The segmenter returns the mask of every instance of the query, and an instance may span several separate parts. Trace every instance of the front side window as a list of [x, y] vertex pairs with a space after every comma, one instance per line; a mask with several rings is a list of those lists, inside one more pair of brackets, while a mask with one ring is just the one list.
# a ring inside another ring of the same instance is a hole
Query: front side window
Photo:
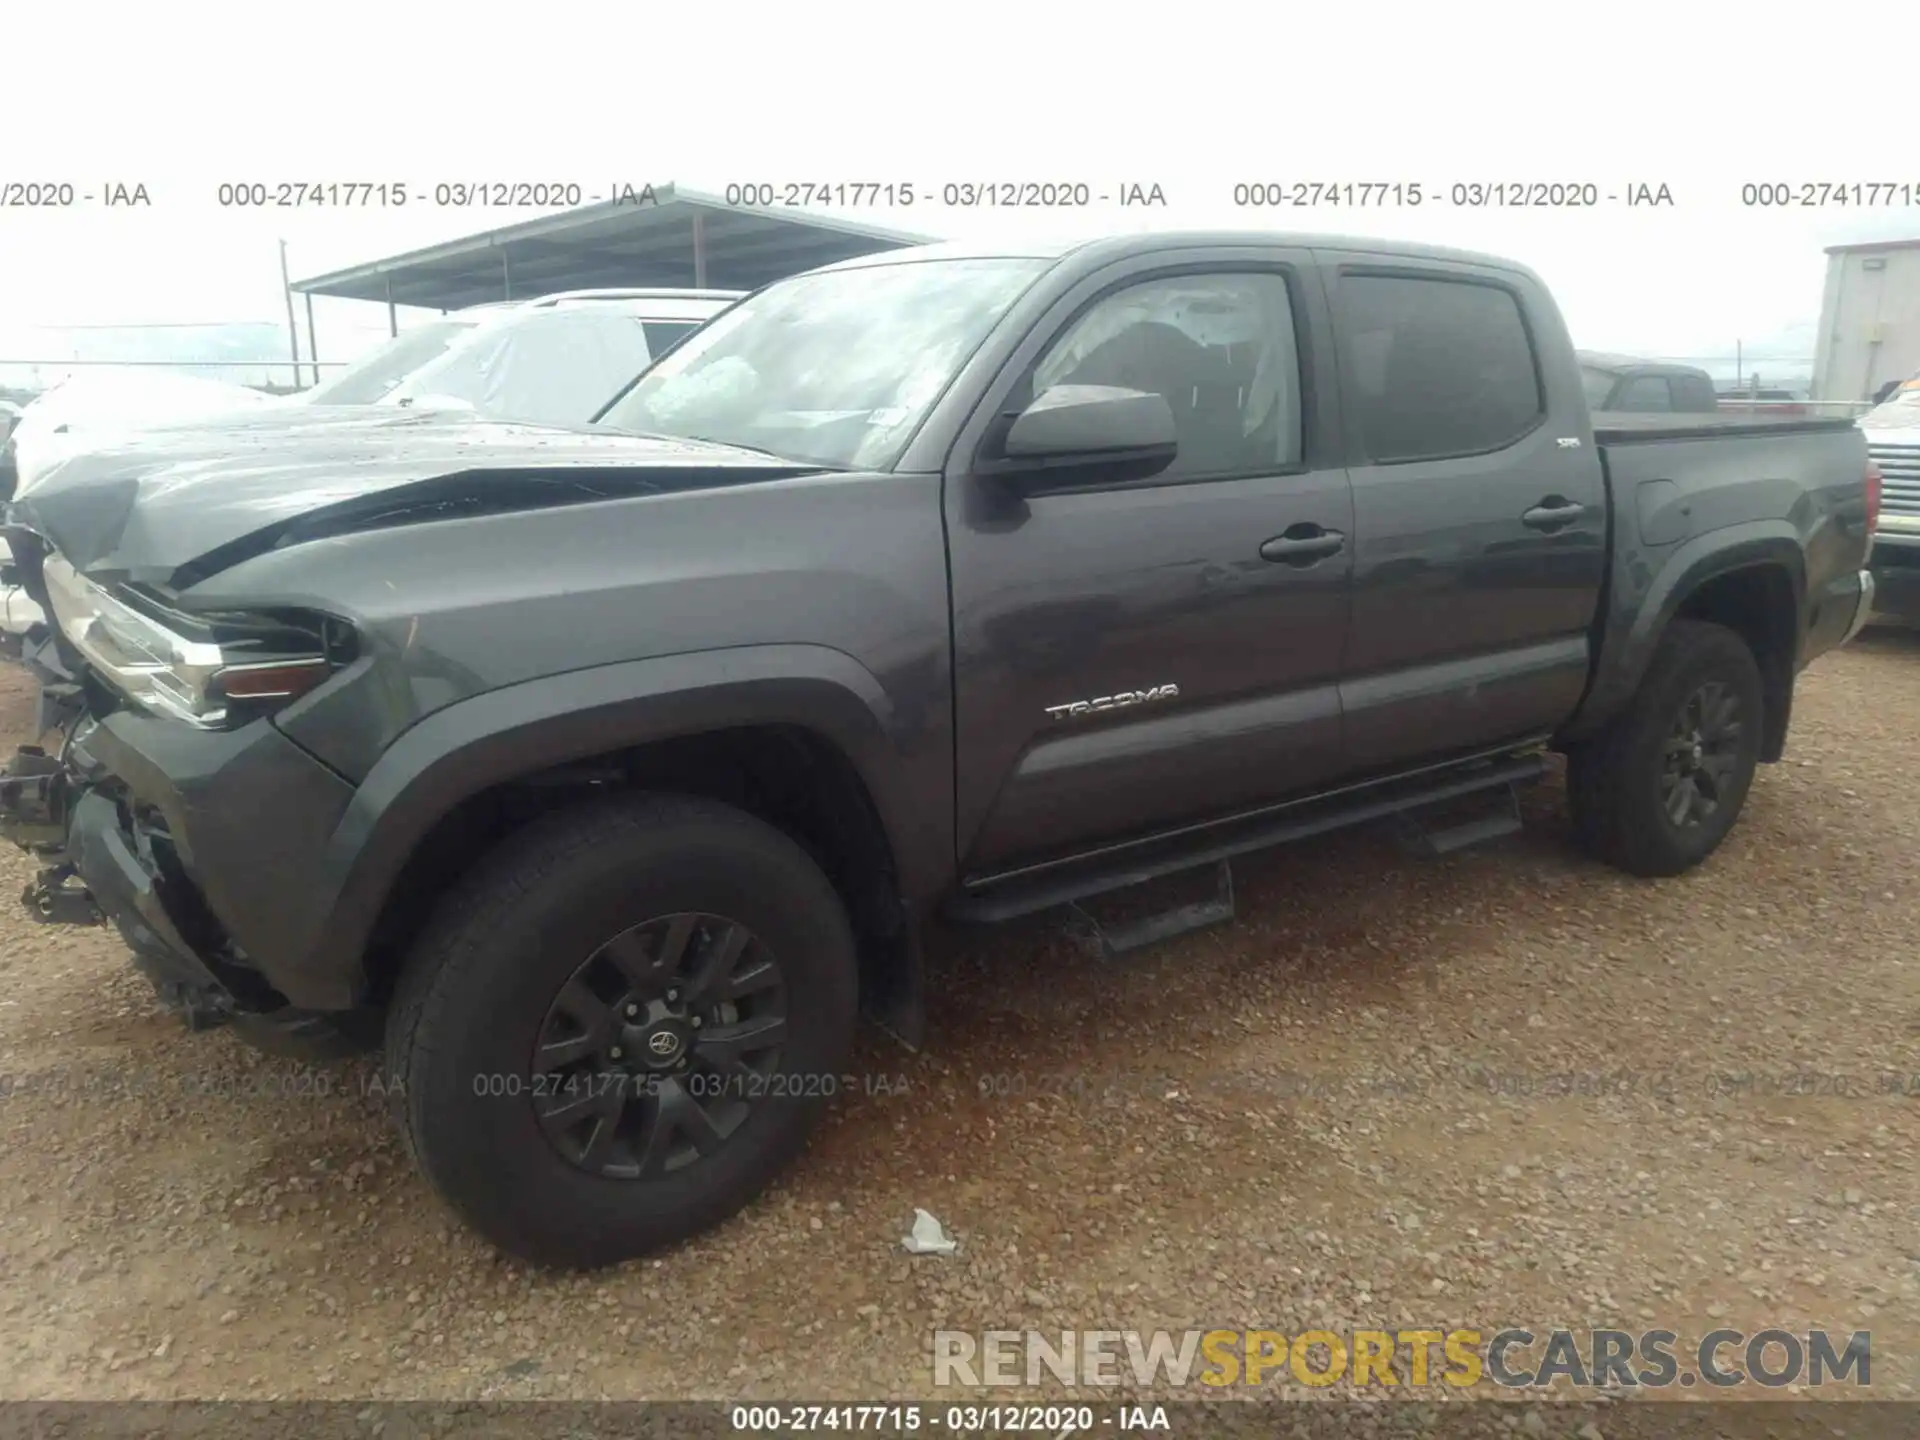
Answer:
[[1161, 479], [1269, 473], [1298, 464], [1302, 453], [1301, 378], [1292, 307], [1286, 278], [1270, 273], [1220, 273], [1161, 278], [1135, 284], [1098, 300], [1071, 323], [1036, 365], [1031, 386], [1034, 398], [1057, 385], [1113, 386], [1163, 395], [1175, 417], [1178, 452]]
[[830, 468], [885, 470], [896, 462], [933, 406], [1007, 311], [1051, 262], [998, 258], [901, 261], [807, 274], [770, 286], [704, 325], [655, 365], [599, 417], [599, 424], [624, 430], [732, 444]]
[[1350, 275], [1340, 281], [1342, 324], [1366, 454], [1378, 464], [1489, 453], [1513, 443], [1535, 426], [1544, 414], [1544, 399], [1531, 344], [1517, 297], [1500, 286], [1453, 279]]
[[1634, 413], [1671, 412], [1674, 408], [1667, 379], [1660, 376], [1638, 376], [1627, 382], [1615, 407], [1619, 411]]

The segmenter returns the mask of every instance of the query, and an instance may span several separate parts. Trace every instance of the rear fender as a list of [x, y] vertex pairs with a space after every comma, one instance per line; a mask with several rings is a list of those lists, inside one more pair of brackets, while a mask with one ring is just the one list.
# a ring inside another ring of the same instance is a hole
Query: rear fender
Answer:
[[[1664, 632], [1691, 596], [1708, 582], [1729, 573], [1758, 566], [1780, 567], [1790, 578], [1794, 598], [1796, 647], [1795, 664], [1786, 671], [1789, 692], [1806, 626], [1806, 569], [1801, 537], [1789, 521], [1771, 518], [1713, 530], [1678, 545], [1664, 559], [1652, 547], [1644, 547], [1615, 529], [1621, 552], [1616, 556], [1603, 609], [1594, 671], [1586, 696], [1559, 738], [1575, 742], [1592, 737], [1624, 708], [1636, 692]], [[1785, 725], [1783, 705], [1776, 724]]]

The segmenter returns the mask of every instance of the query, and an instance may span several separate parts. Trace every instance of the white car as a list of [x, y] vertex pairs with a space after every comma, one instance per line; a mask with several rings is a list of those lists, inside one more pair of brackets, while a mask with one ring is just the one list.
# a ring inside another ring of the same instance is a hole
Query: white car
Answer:
[[533, 423], [580, 424], [591, 420], [616, 394], [671, 346], [742, 297], [742, 292], [674, 289], [579, 291], [467, 308], [411, 329], [300, 397], [306, 403], [322, 406], [383, 404], [468, 407], [482, 416]]
[[528, 300], [471, 307], [405, 331], [323, 383], [291, 397], [274, 397], [247, 388], [157, 371], [130, 375], [109, 371], [67, 382], [30, 404], [16, 434], [17, 495], [27, 493], [59, 459], [106, 441], [141, 433], [233, 423], [278, 423], [318, 423], [341, 406], [353, 410], [370, 405], [468, 410], [487, 418], [546, 424], [585, 424], [668, 348], [741, 297], [742, 292], [676, 289], [570, 291]]
[[1870, 459], [1881, 476], [1881, 506], [1869, 564], [1875, 579], [1875, 619], [1887, 624], [1920, 625], [1920, 374], [1909, 379], [1857, 423], [1866, 439]]
[[[18, 473], [14, 494], [25, 494], [70, 455], [117, 440], [186, 429], [318, 424], [364, 414], [364, 406], [470, 411], [484, 418], [562, 425], [587, 423], [666, 350], [743, 296], [739, 291], [652, 288], [587, 290], [471, 307], [407, 330], [316, 387], [288, 398], [157, 371], [129, 376], [111, 372], [66, 383], [31, 403], [15, 436]], [[0, 587], [0, 629], [15, 650], [45, 621], [38, 606], [17, 586]]]

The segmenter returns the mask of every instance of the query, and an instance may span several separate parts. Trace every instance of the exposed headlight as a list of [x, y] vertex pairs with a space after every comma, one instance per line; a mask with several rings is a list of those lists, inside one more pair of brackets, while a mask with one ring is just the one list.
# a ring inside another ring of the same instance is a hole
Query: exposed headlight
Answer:
[[344, 662], [345, 627], [328, 617], [170, 617], [156, 604], [149, 610], [83, 577], [57, 554], [46, 557], [42, 575], [59, 630], [107, 684], [137, 704], [206, 729], [220, 729], [274, 710], [318, 686]]

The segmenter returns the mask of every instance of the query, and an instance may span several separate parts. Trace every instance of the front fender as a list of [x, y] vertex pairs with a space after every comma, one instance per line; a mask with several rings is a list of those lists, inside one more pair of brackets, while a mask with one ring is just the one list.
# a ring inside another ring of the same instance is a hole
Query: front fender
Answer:
[[504, 687], [440, 709], [406, 731], [365, 774], [333, 833], [310, 882], [331, 899], [327, 923], [279, 982], [296, 1003], [337, 1007], [358, 1000], [365, 947], [399, 874], [421, 840], [460, 801], [513, 778], [656, 740], [751, 725], [786, 724], [806, 728], [841, 750], [865, 783], [891, 844], [903, 894], [910, 904], [932, 896], [949, 881], [952, 869], [951, 764], [948, 732], [941, 726], [904, 724], [886, 690], [863, 665], [839, 650], [805, 644], [731, 648], [609, 665]]
[[1778, 566], [1791, 578], [1798, 628], [1806, 609], [1806, 563], [1801, 535], [1789, 520], [1768, 518], [1716, 529], [1675, 545], [1669, 554], [1621, 538], [1622, 552], [1616, 559], [1601, 617], [1594, 673], [1585, 698], [1561, 736], [1572, 741], [1590, 738], [1623, 709], [1638, 688], [1666, 628], [1689, 597], [1704, 584], [1726, 573], [1758, 566]]

